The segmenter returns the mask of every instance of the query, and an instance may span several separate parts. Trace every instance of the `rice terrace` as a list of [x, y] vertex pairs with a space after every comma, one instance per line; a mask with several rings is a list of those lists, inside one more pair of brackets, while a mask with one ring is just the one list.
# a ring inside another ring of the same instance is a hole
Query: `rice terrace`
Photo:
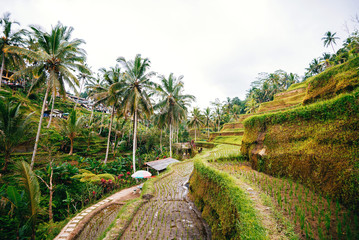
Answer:
[[81, 0], [67, 1], [1, 1], [0, 39], [0, 239], [113, 240], [158, 240], [260, 239], [359, 240], [359, 29], [358, 2], [350, 0], [332, 1], [249, 1], [110, 1], [94, 2]]

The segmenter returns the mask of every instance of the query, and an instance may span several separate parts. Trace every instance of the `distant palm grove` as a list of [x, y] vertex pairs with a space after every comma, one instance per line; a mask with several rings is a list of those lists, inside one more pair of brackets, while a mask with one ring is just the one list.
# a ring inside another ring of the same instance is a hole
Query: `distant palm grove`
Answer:
[[[335, 33], [329, 31], [323, 34], [323, 44], [331, 50], [312, 60], [302, 77], [295, 73], [289, 73], [283, 70], [276, 70], [271, 73], [259, 73], [247, 93], [246, 99], [228, 98], [223, 101], [215, 98], [205, 110], [195, 106], [196, 97], [186, 93], [182, 74], [174, 73], [163, 75], [152, 70], [150, 58], [138, 54], [129, 59], [119, 55], [112, 66], [93, 71], [86, 61], [85, 41], [75, 37], [74, 29], [59, 22], [48, 31], [35, 24], [23, 30], [19, 23], [12, 19], [10, 13], [4, 13], [0, 20], [1, 29], [0, 44], [1, 55], [0, 88], [0, 239], [51, 239], [55, 237], [70, 217], [83, 207], [94, 202], [112, 192], [139, 184], [129, 176], [137, 170], [143, 169], [145, 162], [171, 157], [181, 160], [192, 157], [200, 151], [195, 146], [196, 141], [207, 141], [211, 133], [220, 131], [225, 123], [238, 121], [241, 114], [256, 113], [260, 104], [274, 99], [275, 95], [286, 90], [293, 84], [298, 83], [316, 75], [329, 68], [359, 56], [359, 32], [355, 31], [345, 39], [342, 47], [336, 50], [336, 44], [339, 40]], [[189, 146], [186, 150], [178, 143], [185, 143]]]

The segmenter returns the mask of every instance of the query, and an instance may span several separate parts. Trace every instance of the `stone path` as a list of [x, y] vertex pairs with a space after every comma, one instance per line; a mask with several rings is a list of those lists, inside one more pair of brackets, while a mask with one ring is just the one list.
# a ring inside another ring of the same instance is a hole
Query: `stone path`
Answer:
[[211, 234], [208, 226], [202, 218], [199, 212], [191, 201], [187, 197], [188, 189], [185, 185], [188, 181], [193, 169], [193, 161], [188, 161], [183, 163], [177, 164], [172, 167], [174, 172], [155, 183], [155, 196], [147, 203], [142, 206], [139, 210], [131, 223], [124, 233], [121, 239], [211, 239]]

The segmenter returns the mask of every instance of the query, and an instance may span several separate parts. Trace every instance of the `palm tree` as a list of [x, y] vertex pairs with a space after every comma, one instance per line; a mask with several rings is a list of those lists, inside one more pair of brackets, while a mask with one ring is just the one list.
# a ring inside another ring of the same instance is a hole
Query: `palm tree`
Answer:
[[309, 63], [309, 68], [306, 68], [307, 72], [307, 74], [308, 76], [312, 76], [317, 74], [321, 72], [322, 72], [322, 67], [319, 61], [315, 57], [315, 60], [314, 58], [310, 64]]
[[16, 169], [19, 176], [18, 178], [20, 187], [24, 188], [28, 203], [27, 205], [29, 210], [29, 215], [25, 215], [28, 219], [27, 223], [31, 225], [31, 229], [32, 233], [31, 235], [31, 239], [35, 239], [37, 215], [41, 212], [40, 203], [40, 196], [41, 196], [39, 184], [36, 176], [29, 165], [25, 161], [21, 161], [16, 164]]
[[0, 41], [1, 62], [0, 79], [0, 88], [1, 88], [3, 72], [5, 67], [5, 63], [7, 62], [14, 67], [24, 67], [24, 62], [21, 56], [15, 53], [8, 52], [4, 49], [9, 46], [22, 46], [24, 42], [22, 36], [24, 34], [24, 30], [13, 32], [12, 29], [13, 24], [19, 24], [18, 22], [12, 21], [10, 19], [10, 13], [5, 13], [3, 17], [4, 18], [0, 18], [0, 23], [3, 27], [3, 36], [1, 36]]
[[209, 128], [211, 117], [211, 111], [209, 107], [208, 107], [204, 110], [205, 124], [205, 125], [207, 128], [208, 140], [209, 138]]
[[134, 131], [133, 140], [133, 168], [134, 172], [136, 171], [135, 164], [135, 159], [137, 140], [136, 138], [137, 134], [137, 125], [139, 114], [147, 115], [148, 118], [153, 112], [153, 109], [150, 98], [149, 90], [153, 88], [154, 85], [150, 78], [156, 74], [153, 72], [147, 72], [150, 67], [150, 62], [148, 58], [142, 58], [140, 54], [137, 54], [134, 61], [126, 61], [124, 57], [120, 57], [116, 60], [121, 63], [125, 69], [125, 86], [123, 94], [123, 99], [121, 103], [121, 109], [123, 109], [124, 113], [127, 113], [133, 116], [133, 127]]
[[189, 119], [188, 126], [190, 127], [194, 127], [195, 129], [195, 142], [196, 140], [196, 132], [197, 128], [198, 128], [203, 125], [203, 121], [202, 117], [203, 118], [201, 114], [199, 109], [198, 108], [194, 108], [191, 114], [192, 115], [190, 121]]
[[78, 117], [77, 114], [76, 110], [72, 110], [70, 114], [68, 119], [63, 121], [63, 124], [62, 129], [64, 133], [70, 140], [71, 146], [70, 150], [69, 155], [72, 155], [73, 153], [73, 144], [74, 140], [79, 134], [83, 126], [83, 117]]
[[153, 124], [159, 128], [160, 132], [160, 151], [162, 155], [162, 140], [163, 130], [165, 129], [166, 125], [165, 119], [160, 116], [162, 115], [158, 114], [154, 114], [156, 115], [153, 115], [153, 121], [152, 119]]
[[334, 51], [333, 43], [336, 44], [335, 40], [339, 39], [339, 37], [335, 37], [336, 33], [334, 33], [332, 34], [329, 30], [328, 33], [327, 31], [322, 39], [323, 41], [324, 39], [324, 46], [327, 47], [330, 45], [332, 46], [333, 52], [335, 55], [335, 49]]
[[250, 94], [249, 97], [247, 97], [245, 105], [246, 105], [246, 111], [247, 115], [249, 113], [255, 113], [257, 108], [258, 108], [259, 104], [256, 100], [254, 96], [252, 95], [254, 94]]
[[284, 76], [283, 82], [285, 90], [286, 89], [287, 89], [293, 84], [298, 82], [299, 76], [297, 74], [289, 73], [290, 74], [285, 73]]
[[[100, 87], [104, 85], [104, 81], [100, 74], [101, 73], [97, 73], [97, 77], [93, 77], [89, 78], [87, 82], [85, 84], [86, 91], [88, 92], [88, 95], [91, 100], [96, 100], [93, 96], [97, 93], [97, 89], [102, 88]], [[93, 105], [92, 104], [90, 122], [93, 118], [93, 114], [95, 106]], [[101, 126], [103, 119], [103, 111], [102, 113], [101, 124], [98, 125]], [[100, 130], [99, 134], [101, 134], [101, 128], [100, 126]]]
[[218, 123], [218, 126], [217, 131], [219, 131], [220, 126], [221, 110], [222, 106], [220, 101], [217, 97], [214, 102], [211, 102], [211, 106], [212, 104], [215, 108], [215, 111]]
[[[80, 72], [77, 77], [79, 80], [80, 87], [78, 95], [79, 98], [81, 94], [82, 93], [82, 89], [84, 85], [87, 85], [87, 81], [92, 78], [92, 73]], [[79, 101], [77, 100], [75, 104], [74, 109], [75, 109], [75, 111], [77, 106]], [[86, 63], [85, 66], [88, 70], [90, 68], [88, 67]]]
[[16, 104], [10, 101], [3, 102], [1, 99], [0, 104], [0, 149], [5, 153], [4, 158], [5, 161], [3, 171], [7, 171], [7, 166], [10, 159], [10, 155], [14, 150], [14, 148], [23, 142], [27, 134], [31, 128], [31, 122], [30, 118], [32, 114], [28, 115], [25, 119], [24, 114], [20, 112], [21, 103]]
[[321, 58], [319, 59], [321, 60], [320, 64], [322, 64], [322, 68], [325, 69], [331, 66], [331, 62], [332, 56], [330, 53], [323, 53]]
[[111, 113], [111, 117], [109, 125], [109, 129], [107, 145], [106, 154], [104, 162], [105, 165], [107, 163], [110, 145], [111, 131], [115, 112], [119, 105], [119, 102], [121, 98], [123, 84], [123, 80], [121, 70], [118, 66], [110, 68], [110, 70], [103, 69], [105, 68], [99, 70], [103, 73], [105, 84], [96, 87], [94, 97], [97, 101], [96, 104], [105, 104], [112, 107]]
[[187, 95], [183, 94], [183, 84], [182, 80], [183, 76], [177, 78], [171, 73], [167, 79], [164, 75], [159, 77], [161, 81], [161, 85], [158, 85], [156, 89], [161, 97], [160, 103], [156, 104], [155, 109], [160, 109], [159, 118], [164, 120], [169, 127], [170, 134], [169, 135], [170, 153], [170, 157], [172, 157], [172, 147], [173, 131], [173, 127], [186, 117], [187, 110], [187, 106], [189, 106], [191, 101], [195, 100], [195, 97], [192, 95]]
[[76, 70], [83, 72], [89, 72], [83, 64], [85, 60], [86, 54], [84, 50], [79, 46], [85, 42], [79, 39], [70, 40], [73, 28], [64, 26], [59, 22], [49, 33], [42, 31], [39, 27], [33, 26], [31, 28], [38, 44], [38, 49], [37, 51], [11, 46], [6, 48], [6, 51], [26, 56], [36, 61], [36, 64], [29, 66], [22, 72], [29, 73], [34, 71], [39, 72], [39, 76], [35, 81], [30, 90], [43, 84], [47, 85], [41, 112], [32, 158], [31, 163], [31, 168], [33, 168], [39, 140], [44, 111], [50, 88], [58, 87], [60, 95], [66, 95], [65, 84], [76, 91], [75, 86], [78, 86], [79, 81], [72, 71]]

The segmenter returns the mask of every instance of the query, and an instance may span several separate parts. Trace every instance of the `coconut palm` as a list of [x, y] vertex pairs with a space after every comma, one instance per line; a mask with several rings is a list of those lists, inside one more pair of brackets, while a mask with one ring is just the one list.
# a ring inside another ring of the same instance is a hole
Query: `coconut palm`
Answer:
[[159, 76], [162, 85], [158, 85], [156, 89], [161, 98], [161, 100], [156, 104], [154, 108], [160, 110], [159, 118], [164, 120], [164, 121], [169, 127], [169, 135], [170, 153], [170, 157], [172, 157], [172, 149], [173, 131], [173, 127], [178, 124], [181, 120], [185, 119], [187, 111], [187, 107], [189, 106], [191, 101], [195, 100], [195, 97], [193, 95], [183, 94], [183, 84], [182, 80], [183, 76], [177, 78], [171, 73], [167, 79], [165, 76]]
[[259, 103], [257, 102], [255, 96], [254, 98], [253, 94], [250, 94], [249, 97], [247, 97], [245, 105], [246, 106], [246, 110], [245, 108], [247, 114], [251, 113], [255, 113], [257, 108], [259, 107]]
[[205, 125], [207, 128], [208, 140], [209, 138], [209, 127], [211, 119], [211, 111], [209, 107], [207, 107], [204, 111]]
[[34, 26], [31, 27], [35, 38], [38, 44], [38, 49], [37, 51], [12, 46], [6, 47], [6, 51], [26, 56], [36, 61], [36, 64], [27, 67], [23, 72], [30, 73], [35, 71], [39, 73], [39, 77], [35, 81], [30, 91], [34, 88], [43, 85], [47, 86], [41, 112], [31, 163], [31, 168], [33, 168], [38, 145], [42, 121], [48, 95], [50, 89], [56, 87], [61, 95], [66, 95], [65, 84], [76, 91], [75, 85], [77, 87], [79, 82], [73, 71], [77, 70], [81, 72], [89, 72], [83, 64], [85, 60], [86, 54], [84, 50], [79, 46], [85, 42], [79, 39], [70, 40], [73, 28], [64, 26], [59, 22], [49, 33], [42, 31], [40, 27]]
[[166, 127], [166, 123], [164, 118], [162, 118], [160, 114], [154, 114], [152, 120], [153, 124], [159, 128], [160, 132], [160, 151], [162, 155], [162, 139], [163, 131]]
[[23, 142], [27, 134], [31, 128], [31, 122], [30, 118], [32, 114], [30, 114], [26, 117], [24, 117], [24, 114], [20, 112], [21, 103], [16, 103], [9, 101], [5, 101], [0, 100], [0, 148], [4, 153], [4, 166], [3, 171], [7, 171], [7, 166], [10, 159], [10, 155], [14, 150], [14, 148]]
[[199, 127], [204, 125], [203, 120], [203, 116], [201, 114], [200, 110], [198, 108], [194, 108], [191, 113], [192, 116], [188, 122], [188, 126], [190, 127], [194, 127], [195, 131], [195, 142], [196, 140], [196, 131]]
[[[97, 75], [98, 76], [89, 78], [87, 82], [85, 83], [85, 87], [89, 97], [89, 99], [93, 100], [97, 100], [93, 96], [97, 93], [97, 89], [104, 85], [104, 81], [99, 72]], [[95, 106], [93, 105], [92, 104], [91, 111], [91, 113], [90, 122], [93, 118], [93, 114]], [[100, 127], [102, 125], [103, 117], [103, 113], [102, 111], [101, 124], [99, 124], [100, 130], [99, 133], [100, 135], [102, 127]]]
[[329, 30], [328, 33], [327, 31], [322, 39], [323, 41], [324, 39], [324, 46], [327, 47], [330, 45], [332, 46], [333, 52], [335, 55], [335, 49], [334, 51], [333, 43], [336, 44], [335, 40], [339, 39], [339, 37], [335, 37], [336, 33], [331, 33]]
[[15, 31], [15, 33], [11, 27], [15, 24], [19, 25], [19, 23], [14, 21], [10, 21], [10, 13], [5, 13], [3, 17], [1, 18], [0, 19], [0, 24], [3, 28], [2, 35], [0, 38], [0, 49], [1, 59], [0, 82], [0, 88], [1, 88], [3, 72], [6, 64], [11, 65], [15, 68], [16, 67], [24, 67], [24, 62], [22, 58], [19, 54], [8, 52], [4, 49], [9, 46], [22, 46], [24, 42], [22, 37], [24, 33], [24, 30]]
[[285, 89], [287, 89], [293, 84], [298, 82], [299, 77], [298, 75], [293, 73], [288, 73], [290, 74], [285, 73], [283, 78], [283, 84]]
[[220, 101], [217, 97], [214, 102], [211, 102], [211, 106], [212, 104], [215, 108], [215, 113], [217, 120], [218, 124], [217, 131], [219, 131], [220, 125], [220, 119], [222, 115], [221, 110], [222, 106]]
[[73, 146], [74, 140], [80, 133], [83, 127], [83, 117], [78, 117], [77, 114], [76, 110], [72, 110], [67, 120], [64, 120], [62, 124], [62, 128], [63, 132], [70, 140], [71, 147], [70, 150], [69, 155], [72, 155], [73, 153]]
[[[77, 76], [77, 77], [79, 80], [80, 88], [78, 93], [78, 97], [80, 97], [80, 95], [82, 92], [82, 88], [87, 85], [87, 81], [88, 81], [92, 78], [92, 74], [90, 71], [89, 73], [85, 72], [80, 72]], [[79, 101], [77, 100], [75, 104], [74, 109], [75, 109], [75, 111], [77, 106]], [[90, 68], [88, 67], [86, 63], [85, 66], [88, 70]]]
[[123, 99], [121, 103], [121, 108], [126, 114], [130, 114], [133, 118], [133, 127], [134, 131], [133, 140], [133, 171], [136, 172], [135, 163], [135, 159], [137, 140], [136, 138], [137, 134], [137, 125], [138, 119], [141, 114], [149, 117], [153, 112], [153, 108], [151, 103], [149, 90], [153, 89], [154, 85], [150, 78], [156, 74], [153, 72], [147, 72], [150, 67], [150, 62], [148, 58], [143, 58], [138, 53], [133, 61], [126, 61], [125, 57], [120, 57], [116, 60], [122, 64], [125, 69], [125, 87], [123, 93]]
[[307, 72], [306, 74], [309, 76], [312, 76], [317, 74], [321, 72], [322, 72], [322, 67], [319, 61], [315, 57], [315, 60], [314, 58], [310, 64], [309, 63], [309, 68], [306, 68]]
[[113, 121], [116, 110], [119, 106], [119, 102], [122, 96], [123, 80], [123, 75], [120, 68], [118, 66], [114, 67], [111, 67], [109, 71], [103, 68], [99, 70], [103, 73], [103, 76], [105, 84], [95, 87], [94, 92], [97, 92], [93, 96], [97, 100], [96, 104], [104, 104], [112, 108], [111, 113], [111, 117], [109, 125], [109, 129], [107, 145], [106, 154], [104, 161], [104, 165], [107, 163], [110, 145], [111, 132], [112, 128]]

